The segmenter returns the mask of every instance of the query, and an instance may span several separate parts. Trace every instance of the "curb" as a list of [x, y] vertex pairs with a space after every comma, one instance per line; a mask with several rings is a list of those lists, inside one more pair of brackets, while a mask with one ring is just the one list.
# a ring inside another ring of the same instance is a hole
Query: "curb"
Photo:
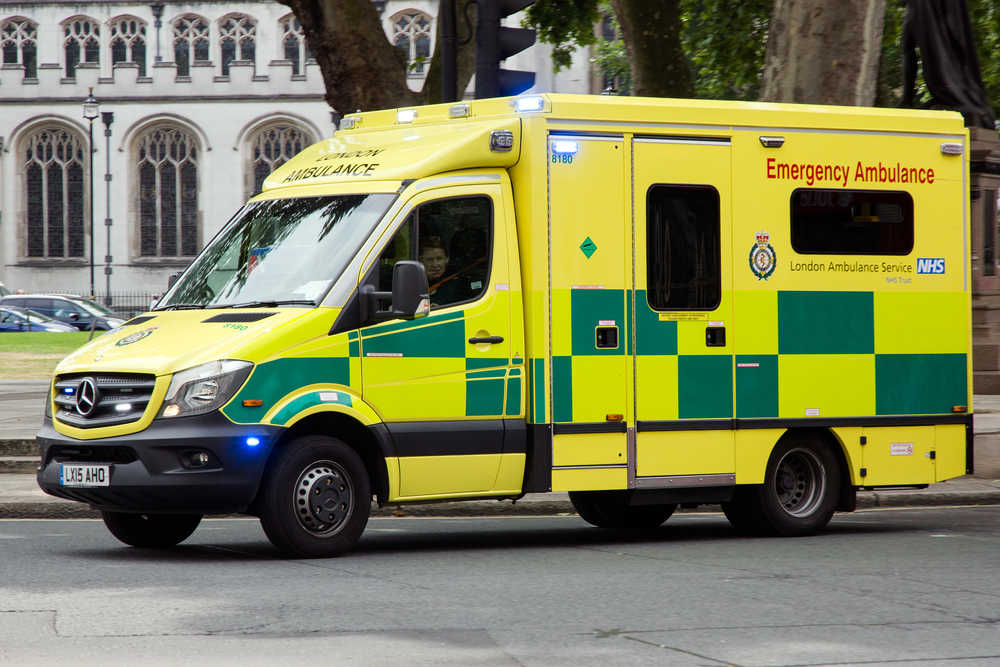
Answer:
[[[373, 507], [370, 516], [374, 518], [435, 518], [520, 517], [565, 516], [577, 514], [569, 501], [532, 501], [513, 504], [508, 502], [486, 501], [469, 501], [420, 505]], [[892, 493], [864, 492], [858, 496], [857, 509], [920, 507], [1000, 505], [1000, 491], [976, 491], [972, 492]], [[101, 519], [101, 513], [77, 502], [53, 500], [0, 503], [0, 519]], [[695, 510], [679, 510], [679, 513], [706, 513], [721, 512], [720, 505], [701, 505]]]

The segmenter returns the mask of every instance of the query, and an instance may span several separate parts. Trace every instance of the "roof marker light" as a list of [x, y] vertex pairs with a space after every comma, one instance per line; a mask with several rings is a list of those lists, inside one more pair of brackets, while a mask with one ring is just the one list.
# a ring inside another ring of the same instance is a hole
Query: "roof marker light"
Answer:
[[249, 446], [257, 446], [260, 442], [258, 438], [254, 437], [248, 437], [246, 440], [246, 444]]
[[515, 104], [517, 112], [540, 111], [544, 108], [544, 100], [542, 97], [533, 96], [517, 99]]
[[552, 152], [558, 154], [574, 154], [578, 152], [578, 142], [566, 140], [554, 140], [552, 143]]
[[459, 118], [468, 117], [470, 114], [470, 104], [457, 104], [450, 107], [448, 114], [450, 118]]
[[397, 123], [404, 124], [412, 123], [416, 119], [417, 115], [417, 109], [405, 109], [397, 112]]
[[340, 126], [339, 126], [341, 130], [350, 130], [355, 128], [358, 122], [360, 122], [360, 118], [354, 117], [343, 117], [340, 122]]
[[963, 155], [963, 146], [961, 143], [951, 142], [943, 142], [940, 147], [941, 153], [945, 155]]

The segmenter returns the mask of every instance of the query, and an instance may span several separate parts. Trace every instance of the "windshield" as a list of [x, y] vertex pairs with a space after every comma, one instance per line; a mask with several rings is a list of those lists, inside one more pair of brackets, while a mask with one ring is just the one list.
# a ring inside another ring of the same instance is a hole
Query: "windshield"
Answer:
[[344, 270], [373, 230], [395, 198], [396, 194], [371, 194], [367, 195], [345, 195], [275, 200], [248, 204], [216, 237], [159, 303], [156, 309], [211, 306], [215, 307], [294, 304], [315, 305]]

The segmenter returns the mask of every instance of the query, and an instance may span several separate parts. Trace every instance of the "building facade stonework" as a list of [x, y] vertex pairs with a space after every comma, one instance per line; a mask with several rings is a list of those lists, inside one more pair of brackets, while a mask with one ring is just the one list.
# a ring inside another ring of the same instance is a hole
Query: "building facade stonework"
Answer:
[[[106, 258], [110, 254], [111, 290], [163, 293], [169, 274], [182, 270], [260, 186], [266, 176], [303, 148], [332, 134], [335, 128], [320, 72], [289, 8], [269, 0], [165, 2], [22, 0], [0, 4], [0, 281], [13, 290], [88, 293], [90, 288], [92, 242], [95, 292], [104, 293]], [[419, 91], [434, 53], [437, 0], [390, 0], [382, 5], [381, 18], [388, 39], [411, 59], [410, 88]], [[571, 69], [553, 76], [547, 46], [537, 45], [507, 66], [538, 71], [538, 82], [532, 92], [590, 92], [589, 54], [579, 53]], [[101, 115], [93, 122], [93, 152], [81, 106], [91, 88], [102, 112], [114, 113], [108, 138]]]

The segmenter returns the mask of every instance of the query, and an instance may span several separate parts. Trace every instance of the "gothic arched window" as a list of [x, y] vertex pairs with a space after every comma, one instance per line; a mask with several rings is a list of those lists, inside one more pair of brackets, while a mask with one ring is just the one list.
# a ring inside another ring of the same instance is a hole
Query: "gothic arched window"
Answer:
[[131, 62], [139, 64], [139, 77], [146, 77], [146, 25], [144, 21], [130, 16], [125, 16], [113, 19], [110, 27], [112, 64], [123, 62]]
[[84, 196], [84, 161], [85, 143], [76, 133], [58, 126], [49, 126], [33, 133], [22, 144], [26, 208], [26, 257], [63, 257], [84, 258], [85, 215]]
[[206, 62], [210, 61], [209, 25], [208, 21], [198, 15], [185, 15], [175, 20], [173, 25], [174, 41], [174, 55], [178, 76], [190, 76], [190, 67], [192, 62]]
[[293, 62], [293, 76], [302, 73], [306, 61], [313, 59], [313, 55], [304, 37], [301, 24], [294, 14], [290, 14], [279, 21], [284, 59]]
[[234, 60], [248, 61], [252, 63], [255, 61], [255, 47], [256, 23], [254, 19], [248, 16], [240, 14], [230, 14], [219, 21], [222, 70], [224, 76], [229, 74], [229, 66]]
[[137, 140], [135, 152], [138, 178], [139, 246], [140, 255], [144, 257], [192, 257], [198, 252], [198, 143], [193, 135], [177, 127], [160, 126], [146, 132]]
[[2, 61], [4, 65], [13, 64], [23, 65], [25, 72], [25, 78], [37, 78], [37, 24], [24, 17], [13, 17], [0, 24], [0, 52], [2, 52]]
[[252, 188], [247, 197], [260, 193], [266, 177], [303, 149], [315, 142], [310, 134], [297, 127], [286, 125], [272, 125], [258, 132], [250, 138], [250, 170], [252, 181]]
[[100, 29], [97, 22], [86, 17], [76, 17], [63, 22], [62, 26], [63, 30], [66, 73], [66, 78], [75, 78], [76, 67], [80, 62], [93, 63], [98, 63], [100, 51], [99, 34]]
[[394, 16], [392, 20], [393, 30], [393, 44], [405, 53], [412, 73], [421, 75], [425, 73], [431, 53], [431, 30], [432, 22], [430, 16], [415, 10], [406, 10]]

